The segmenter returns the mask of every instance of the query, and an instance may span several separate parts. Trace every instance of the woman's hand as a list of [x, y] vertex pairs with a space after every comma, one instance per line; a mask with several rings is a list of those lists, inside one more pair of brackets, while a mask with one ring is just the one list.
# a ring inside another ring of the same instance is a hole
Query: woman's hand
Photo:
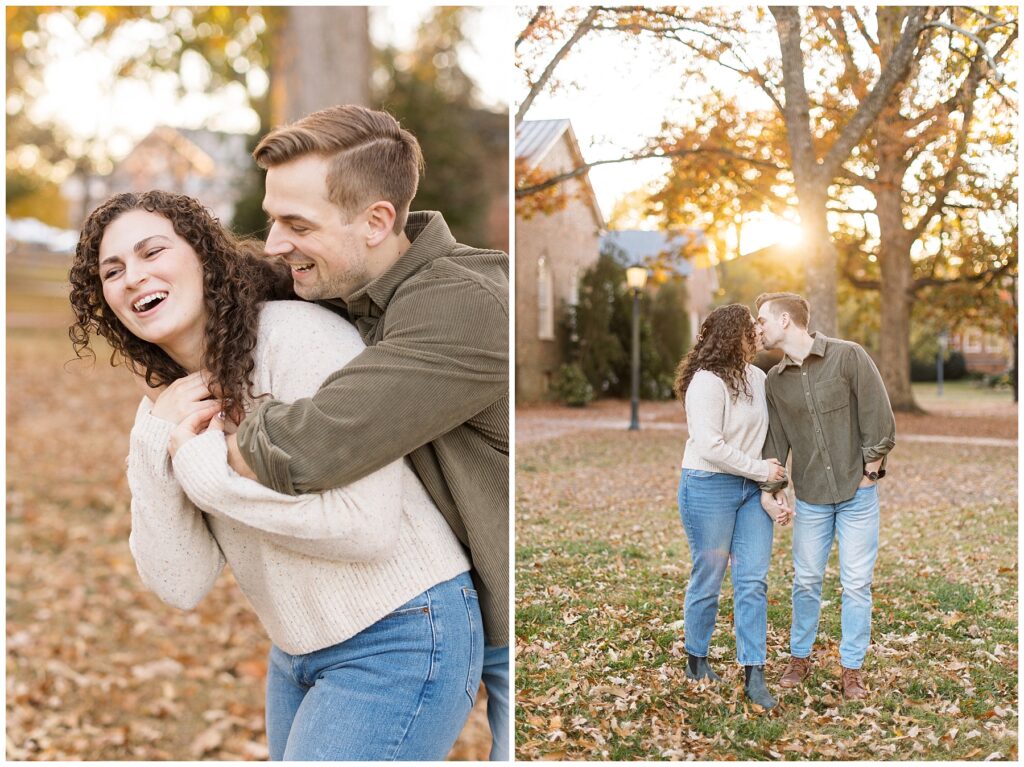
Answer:
[[[162, 389], [156, 398], [151, 414], [156, 417], [169, 422], [179, 424], [190, 415], [208, 410], [211, 404], [211, 393], [205, 382], [207, 375], [206, 371], [198, 371], [175, 381]], [[151, 389], [154, 393], [159, 390]]]
[[770, 465], [769, 475], [766, 481], [771, 482], [781, 481], [787, 477], [785, 467], [777, 459], [771, 458], [767, 460]]
[[202, 403], [205, 407], [189, 414], [171, 431], [168, 447], [168, 452], [172, 459], [179, 448], [188, 441], [210, 426], [211, 421], [217, 421], [221, 408], [220, 402], [216, 400], [209, 400]]

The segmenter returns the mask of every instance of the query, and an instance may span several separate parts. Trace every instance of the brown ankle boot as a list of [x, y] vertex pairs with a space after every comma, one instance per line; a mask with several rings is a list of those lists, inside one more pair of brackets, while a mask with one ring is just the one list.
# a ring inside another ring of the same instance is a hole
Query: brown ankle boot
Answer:
[[795, 688], [801, 685], [810, 672], [811, 666], [811, 661], [809, 657], [805, 658], [801, 658], [791, 657], [779, 683], [782, 688]]
[[867, 697], [868, 692], [864, 685], [860, 669], [851, 669], [842, 667], [841, 677], [844, 697], [848, 700], [859, 700]]

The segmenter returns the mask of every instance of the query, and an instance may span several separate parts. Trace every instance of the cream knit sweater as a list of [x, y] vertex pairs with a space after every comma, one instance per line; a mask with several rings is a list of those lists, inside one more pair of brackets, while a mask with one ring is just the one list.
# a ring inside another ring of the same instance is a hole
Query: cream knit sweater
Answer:
[[[152, 402], [143, 399], [132, 430], [127, 474], [132, 495], [130, 548], [143, 582], [169, 605], [191, 610], [211, 589], [226, 561], [274, 643], [289, 654], [305, 654], [347, 640], [423, 591], [470, 569], [467, 555], [405, 459], [394, 462], [345, 487], [320, 494], [285, 496], [240, 476], [228, 467], [225, 437], [217, 432], [203, 433], [185, 443], [170, 461], [166, 447], [175, 424], [151, 416]], [[364, 344], [353, 326], [328, 310], [308, 302], [267, 302], [261, 312], [253, 378], [256, 391], [289, 402], [312, 395], [326, 378], [358, 354]]]
[[682, 468], [733, 474], [759, 481], [767, 481], [771, 465], [761, 458], [769, 421], [765, 391], [766, 374], [755, 366], [747, 364], [747, 380], [753, 396], [749, 398], [742, 392], [734, 401], [725, 382], [711, 371], [700, 370], [694, 374], [686, 392], [685, 405], [689, 438], [685, 446]]

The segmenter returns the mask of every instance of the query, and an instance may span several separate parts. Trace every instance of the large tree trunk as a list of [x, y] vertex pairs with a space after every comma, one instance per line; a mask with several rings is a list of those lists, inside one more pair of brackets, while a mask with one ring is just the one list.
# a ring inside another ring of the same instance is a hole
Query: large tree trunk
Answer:
[[903, 168], [898, 156], [893, 158], [891, 149], [880, 147], [879, 172], [879, 186], [876, 191], [876, 209], [880, 232], [879, 261], [881, 276], [880, 301], [880, 352], [879, 367], [893, 410], [917, 413], [920, 409], [914, 400], [910, 378], [910, 320], [913, 298], [913, 276], [910, 252], [913, 241], [903, 226], [901, 192]]
[[837, 256], [828, 230], [826, 216], [827, 186], [830, 180], [819, 172], [817, 154], [810, 128], [809, 102], [804, 79], [804, 64], [801, 46], [801, 27], [799, 12], [793, 7], [771, 7], [775, 19], [782, 59], [785, 96], [784, 115], [804, 237], [803, 242], [806, 272], [806, 296], [810, 304], [811, 329], [820, 331], [829, 336], [837, 336]]
[[370, 100], [371, 47], [369, 40], [367, 7], [361, 6], [306, 6], [283, 9], [281, 25], [275, 30], [271, 77], [271, 106], [272, 120], [275, 125], [294, 121], [310, 113], [333, 105], [346, 103], [368, 105]]
[[[905, 157], [907, 139], [903, 132], [898, 95], [904, 87], [902, 79], [894, 89], [895, 97], [883, 109], [875, 132], [878, 167], [874, 191], [879, 230], [880, 302], [880, 352], [879, 367], [893, 410], [908, 412], [921, 412], [913, 397], [910, 376], [910, 318], [914, 297], [912, 247], [916, 238], [905, 226], [903, 193], [904, 181], [908, 166]], [[888, 65], [899, 39], [905, 12], [896, 8], [880, 8], [878, 12], [878, 36], [882, 66]]]
[[810, 303], [812, 327], [828, 335], [837, 335], [837, 254], [827, 227], [825, 207], [828, 187], [854, 147], [861, 141], [865, 133], [877, 120], [882, 109], [905, 77], [912, 62], [918, 38], [926, 19], [928, 8], [914, 8], [907, 13], [898, 11], [907, 22], [889, 56], [885, 56], [882, 72], [866, 98], [861, 101], [853, 115], [821, 159], [811, 132], [809, 102], [805, 84], [804, 61], [801, 45], [801, 18], [799, 9], [793, 6], [770, 6], [780, 45], [785, 101], [783, 111], [806, 245], [807, 297]]
[[837, 254], [827, 227], [826, 211], [827, 191], [824, 184], [816, 183], [797, 184], [799, 200], [799, 208], [803, 235], [802, 246], [804, 253], [806, 282], [805, 295], [810, 305], [810, 329], [834, 337], [838, 335], [837, 305]]

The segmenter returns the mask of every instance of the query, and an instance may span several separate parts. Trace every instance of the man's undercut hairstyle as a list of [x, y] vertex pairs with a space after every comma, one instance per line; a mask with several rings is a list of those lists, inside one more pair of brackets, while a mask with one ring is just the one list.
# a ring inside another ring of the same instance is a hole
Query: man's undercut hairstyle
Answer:
[[260, 168], [267, 169], [311, 154], [326, 158], [330, 163], [326, 181], [329, 199], [348, 216], [354, 215], [373, 203], [382, 200], [390, 202], [397, 212], [393, 232], [398, 235], [403, 231], [411, 202], [417, 191], [419, 176], [424, 166], [422, 153], [416, 138], [388, 113], [350, 104], [335, 106], [312, 113], [294, 123], [276, 128], [260, 141], [252, 155]]
[[755, 302], [758, 311], [766, 303], [771, 303], [769, 310], [777, 317], [783, 312], [788, 313], [793, 321], [800, 327], [806, 330], [809, 325], [810, 310], [808, 301], [800, 295], [789, 292], [777, 292], [775, 293], [764, 293], [758, 296]]

